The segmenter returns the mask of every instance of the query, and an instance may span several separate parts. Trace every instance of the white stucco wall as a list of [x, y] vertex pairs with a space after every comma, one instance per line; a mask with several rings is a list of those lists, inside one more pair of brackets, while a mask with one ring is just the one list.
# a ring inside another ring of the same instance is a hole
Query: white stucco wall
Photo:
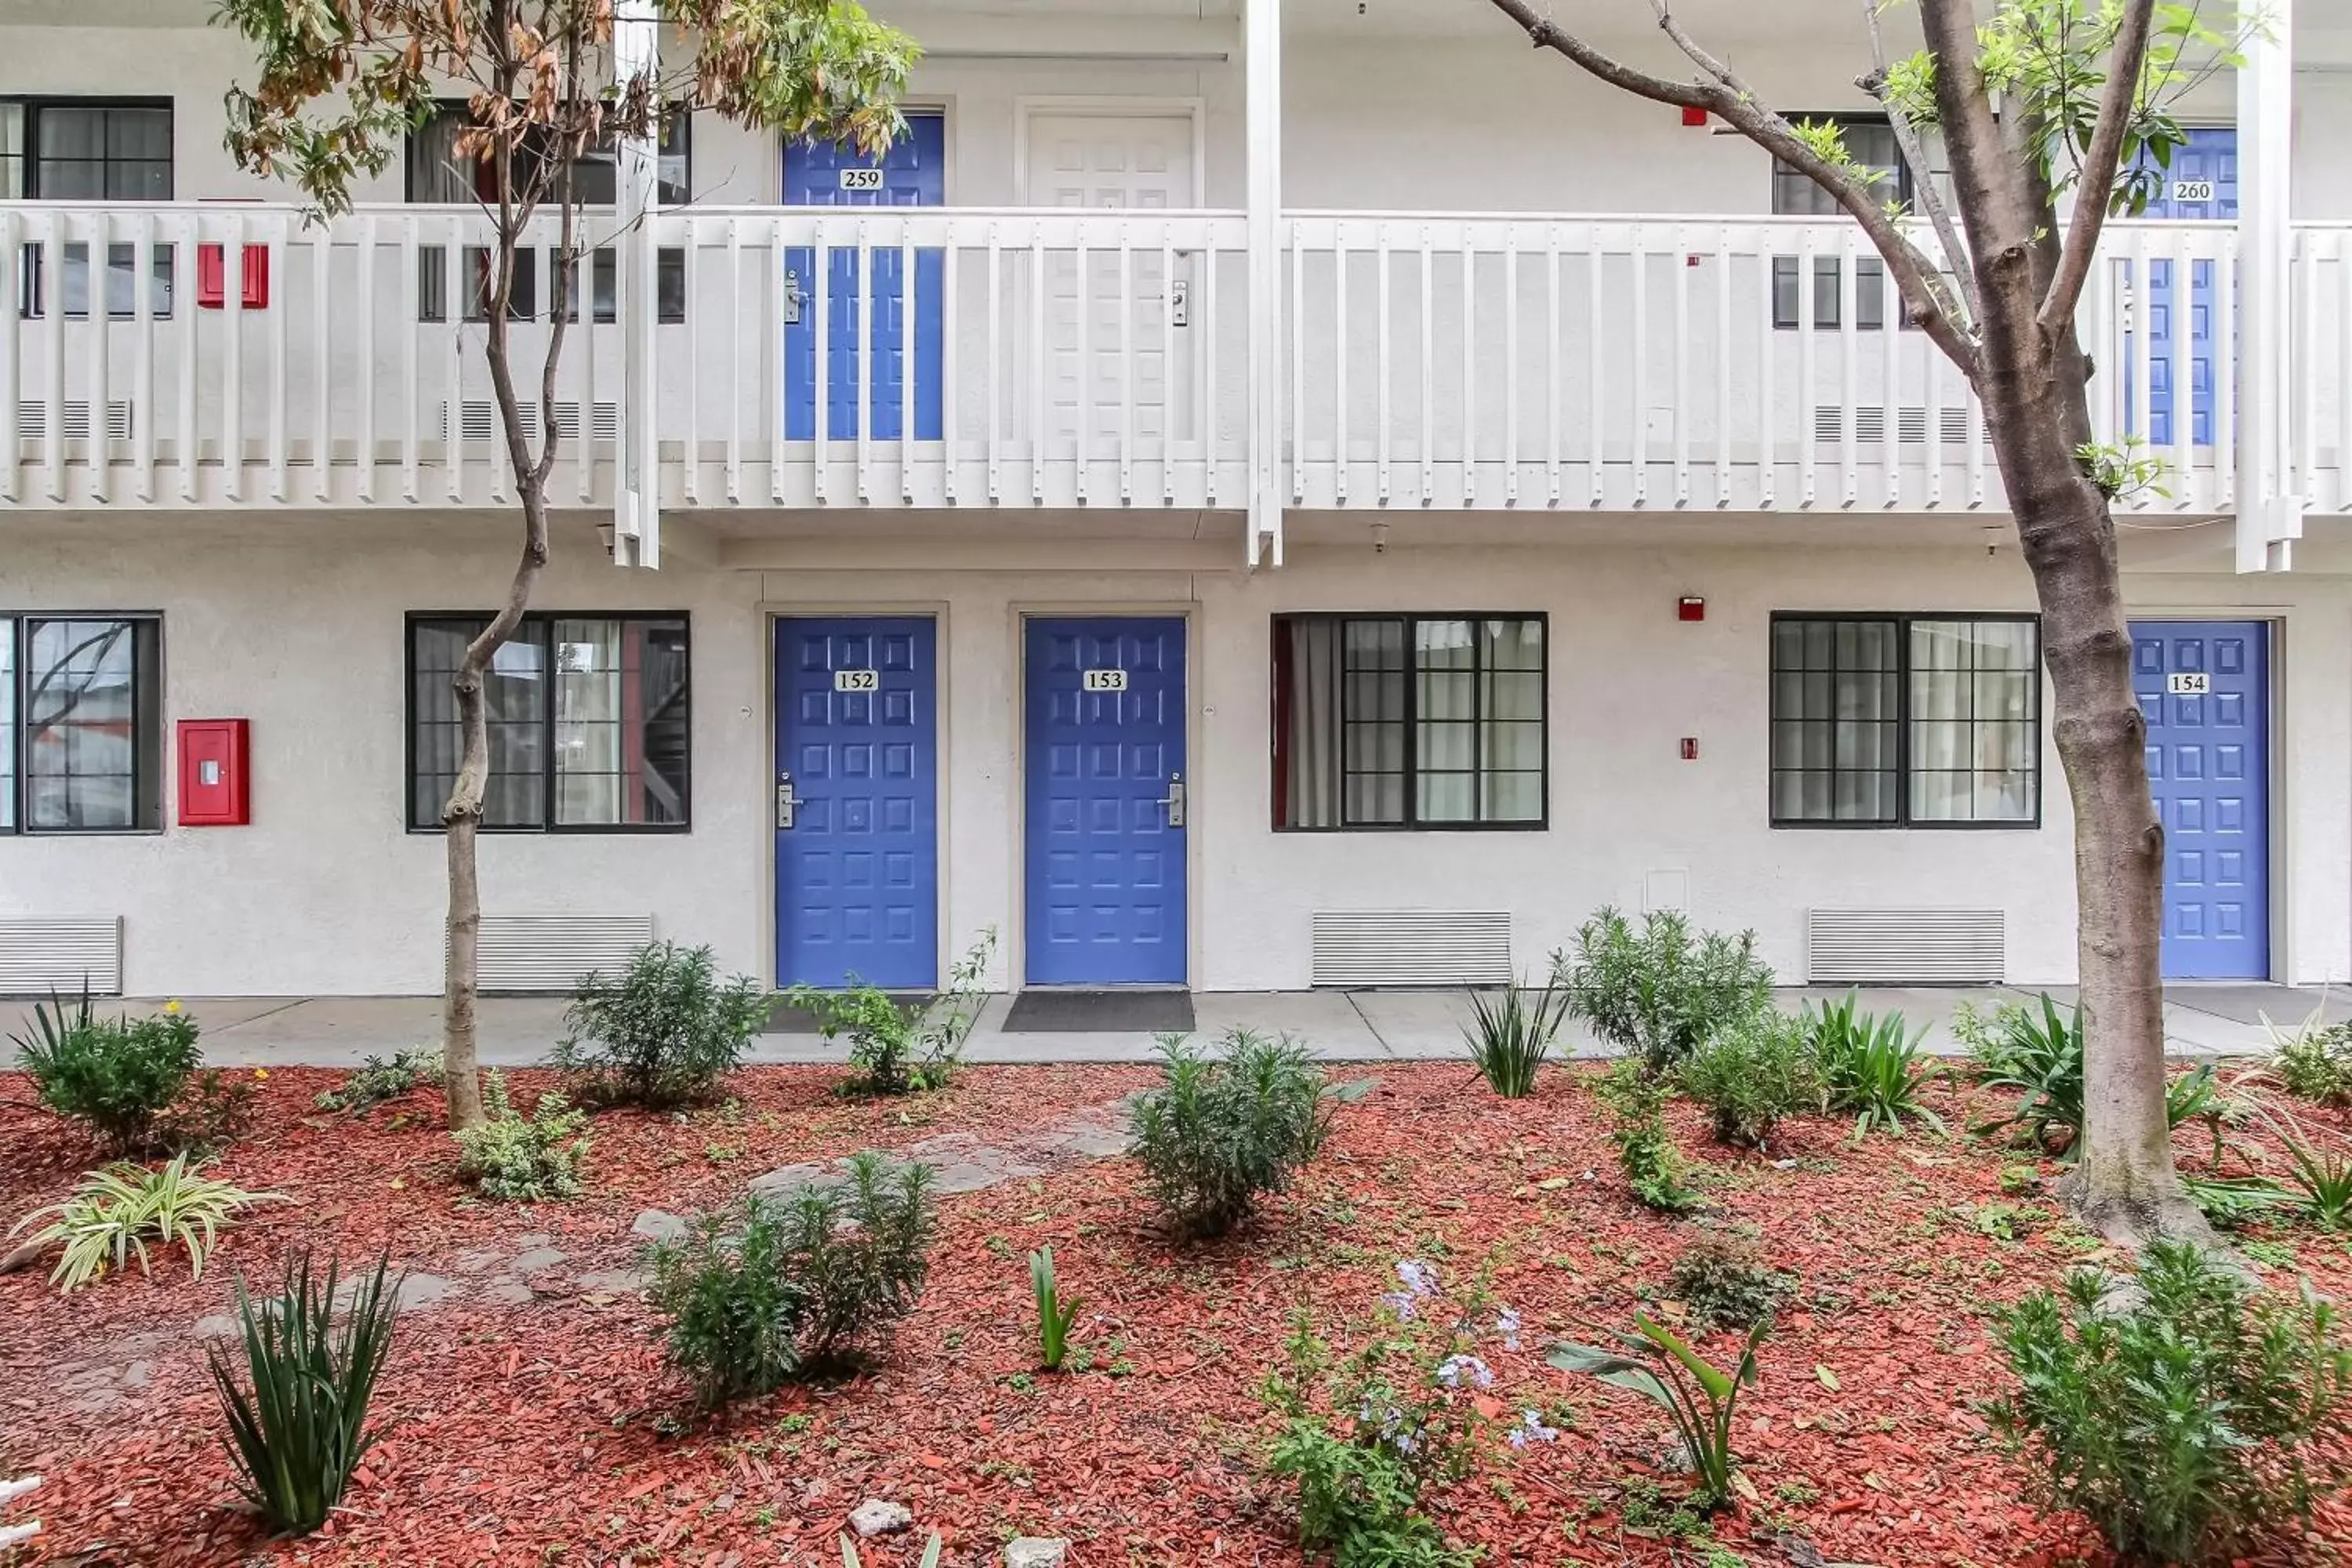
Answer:
[[[1803, 911], [1810, 904], [1997, 906], [2007, 911], [2011, 979], [2063, 983], [2074, 970], [2068, 801], [2045, 744], [2045, 824], [2039, 831], [1774, 831], [1766, 825], [1766, 623], [1774, 609], [2001, 610], [2031, 602], [2015, 554], [1976, 550], [1588, 546], [1430, 548], [1297, 547], [1286, 568], [1252, 576], [1226, 567], [1232, 552], [1089, 540], [1010, 570], [939, 568], [937, 543], [878, 541], [858, 556], [772, 542], [762, 571], [698, 566], [685, 540], [659, 574], [616, 574], [582, 525], [571, 525], [535, 602], [543, 609], [683, 608], [693, 615], [693, 832], [683, 836], [486, 836], [481, 850], [486, 907], [495, 912], [654, 913], [662, 934], [714, 944], [727, 965], [772, 973], [766, 616], [783, 609], [930, 611], [943, 616], [944, 942], [957, 950], [985, 924], [1020, 943], [1019, 616], [1024, 611], [1160, 608], [1193, 616], [1192, 981], [1204, 989], [1288, 988], [1307, 984], [1311, 910], [1407, 905], [1511, 910], [1517, 963], [1532, 968], [1601, 901], [1642, 906], [1654, 871], [1681, 873], [1694, 915], [1718, 927], [1753, 927], [1784, 974], [1801, 972]], [[255, 749], [252, 826], [100, 837], [0, 837], [0, 916], [125, 915], [128, 987], [139, 994], [424, 993], [438, 986], [442, 841], [403, 830], [403, 615], [483, 604], [509, 564], [507, 527], [425, 516], [394, 529], [147, 517], [0, 525], [0, 609], [157, 609], [164, 614], [164, 717], [249, 717]], [[1534, 833], [1280, 834], [1270, 829], [1268, 617], [1285, 609], [1548, 611], [1551, 619], [1550, 829]], [[2257, 580], [2148, 573], [2129, 579], [2136, 605], [2279, 617], [2274, 949], [2282, 979], [2343, 980], [2352, 942], [2352, 592], [2337, 576]], [[1703, 625], [1675, 619], [1683, 594], [1706, 597]]]

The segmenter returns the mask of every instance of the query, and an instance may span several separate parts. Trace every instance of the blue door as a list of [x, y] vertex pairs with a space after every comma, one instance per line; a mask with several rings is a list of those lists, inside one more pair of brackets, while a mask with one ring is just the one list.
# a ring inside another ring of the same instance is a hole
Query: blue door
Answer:
[[[940, 438], [943, 252], [928, 248], [916, 252], [911, 351], [903, 302], [904, 256], [897, 249], [869, 252], [872, 276], [861, 286], [858, 249], [852, 246], [828, 246], [821, 307], [826, 316], [826, 402], [823, 435], [829, 439], [856, 438], [863, 403], [868, 437], [888, 440], [902, 438], [902, 390], [911, 352], [916, 439]], [[937, 206], [944, 202], [944, 120], [938, 112], [909, 112], [905, 132], [879, 161], [830, 143], [786, 143], [782, 203], [792, 206]], [[819, 435], [816, 405], [817, 302], [814, 251], [801, 247], [787, 251], [788, 288], [796, 291], [797, 304], [788, 302], [785, 351], [787, 439], [808, 440]], [[873, 374], [861, 399], [857, 347], [861, 331], [869, 338]]]
[[2267, 872], [2268, 626], [2263, 622], [2141, 622], [2132, 625], [2135, 691], [2147, 724], [2147, 763], [2166, 842], [2162, 960], [2165, 977], [2179, 979], [2264, 979], [2269, 977]]
[[[2172, 445], [2184, 384], [2191, 388], [2191, 444], [2209, 447], [2214, 444], [2216, 304], [2210, 260], [2192, 261], [2187, 324], [2175, 321], [2171, 260], [2150, 258], [2145, 311], [2149, 331], [2149, 429], [2144, 434], [2152, 446]], [[2177, 149], [2144, 216], [2150, 218], [2227, 220], [2237, 216], [2237, 155], [2234, 128], [2189, 130], [2186, 144]], [[2137, 348], [2128, 331], [2126, 335], [2126, 429], [2137, 421]]]
[[857, 980], [892, 990], [929, 987], [937, 983], [937, 766], [935, 622], [920, 617], [789, 618], [775, 622], [776, 784], [775, 851], [779, 982], [836, 988]]
[[1034, 984], [1183, 984], [1187, 979], [1186, 836], [1183, 821], [1186, 714], [1185, 624], [1181, 618], [1030, 618], [1025, 627], [1026, 980]]

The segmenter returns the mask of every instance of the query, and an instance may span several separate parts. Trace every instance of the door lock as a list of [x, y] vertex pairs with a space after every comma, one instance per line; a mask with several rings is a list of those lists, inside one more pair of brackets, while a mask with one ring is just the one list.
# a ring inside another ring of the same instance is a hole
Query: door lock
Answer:
[[1171, 827], [1183, 827], [1186, 824], [1186, 788], [1181, 773], [1178, 772], [1171, 774], [1168, 794], [1158, 802], [1167, 807], [1167, 826]]
[[775, 826], [778, 830], [789, 830], [794, 826], [796, 811], [799, 801], [789, 772], [779, 773], [775, 792]]
[[782, 303], [783, 325], [802, 325], [803, 291], [796, 269], [787, 268], [784, 277]]

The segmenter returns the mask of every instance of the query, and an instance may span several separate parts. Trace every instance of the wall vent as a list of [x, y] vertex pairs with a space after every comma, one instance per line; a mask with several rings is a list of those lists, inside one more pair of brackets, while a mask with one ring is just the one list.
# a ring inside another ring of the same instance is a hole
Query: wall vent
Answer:
[[122, 989], [122, 921], [118, 917], [0, 920], [0, 996], [45, 998], [53, 992], [61, 996], [79, 995], [86, 983], [92, 994], [120, 995]]
[[1999, 909], [1811, 909], [1807, 911], [1807, 981], [1815, 984], [1993, 984], [2005, 979], [2005, 914]]
[[[502, 438], [494, 401], [467, 399], [458, 404], [458, 431], [460, 440], [469, 443], [488, 443]], [[600, 400], [592, 406], [590, 438], [594, 443], [608, 444], [616, 438], [618, 425], [617, 404]], [[580, 404], [575, 401], [560, 401], [555, 405], [559, 438], [567, 444], [580, 441]], [[518, 409], [527, 439], [535, 442], [541, 437], [541, 409], [535, 401], [527, 401]], [[449, 405], [446, 400], [441, 406], [441, 439], [448, 440]]]
[[[1895, 410], [1896, 440], [1902, 444], [1919, 445], [1927, 443], [1928, 426], [1927, 410], [1922, 405], [1899, 406]], [[1884, 442], [1886, 435], [1886, 410], [1884, 405], [1859, 405], [1853, 408], [1855, 439], [1859, 442]], [[1813, 415], [1813, 438], [1823, 443], [1843, 440], [1846, 410], [1840, 405], [1817, 405]], [[1963, 407], [1938, 408], [1937, 424], [1941, 443], [1965, 445], [1968, 439], [1968, 411]]]
[[[17, 428], [20, 440], [46, 440], [48, 435], [47, 405], [43, 401], [19, 399], [17, 405]], [[64, 440], [83, 441], [90, 438], [90, 404], [86, 400], [68, 400], [61, 404], [60, 425]], [[115, 400], [107, 404], [107, 437], [115, 440], [129, 440], [132, 433], [132, 409], [130, 401]]]
[[1442, 985], [1498, 985], [1511, 983], [1511, 918], [1507, 911], [1421, 910], [1316, 910], [1312, 916], [1312, 985], [1320, 986]]
[[610, 974], [625, 967], [635, 951], [654, 939], [652, 916], [531, 915], [483, 915], [479, 938], [478, 984], [484, 992], [523, 993], [568, 993], [592, 970]]

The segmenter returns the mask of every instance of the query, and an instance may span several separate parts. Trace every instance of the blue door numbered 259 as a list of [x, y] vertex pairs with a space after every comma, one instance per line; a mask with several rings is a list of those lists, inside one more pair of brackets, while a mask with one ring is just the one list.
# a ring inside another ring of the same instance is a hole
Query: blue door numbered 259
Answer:
[[[906, 377], [913, 375], [913, 438], [933, 441], [941, 436], [942, 294], [943, 252], [929, 247], [914, 252], [913, 320], [906, 321], [905, 254], [896, 247], [868, 251], [871, 276], [860, 279], [860, 251], [853, 245], [829, 244], [821, 279], [813, 247], [788, 249], [785, 310], [785, 437], [792, 440], [853, 439], [862, 433], [876, 440], [904, 438]], [[878, 161], [831, 143], [789, 142], [785, 149], [782, 201], [789, 207], [937, 206], [944, 203], [944, 120], [938, 112], [908, 112], [904, 133]], [[824, 405], [821, 428], [817, 395], [819, 335], [824, 343]], [[861, 368], [861, 338], [872, 373]]]

